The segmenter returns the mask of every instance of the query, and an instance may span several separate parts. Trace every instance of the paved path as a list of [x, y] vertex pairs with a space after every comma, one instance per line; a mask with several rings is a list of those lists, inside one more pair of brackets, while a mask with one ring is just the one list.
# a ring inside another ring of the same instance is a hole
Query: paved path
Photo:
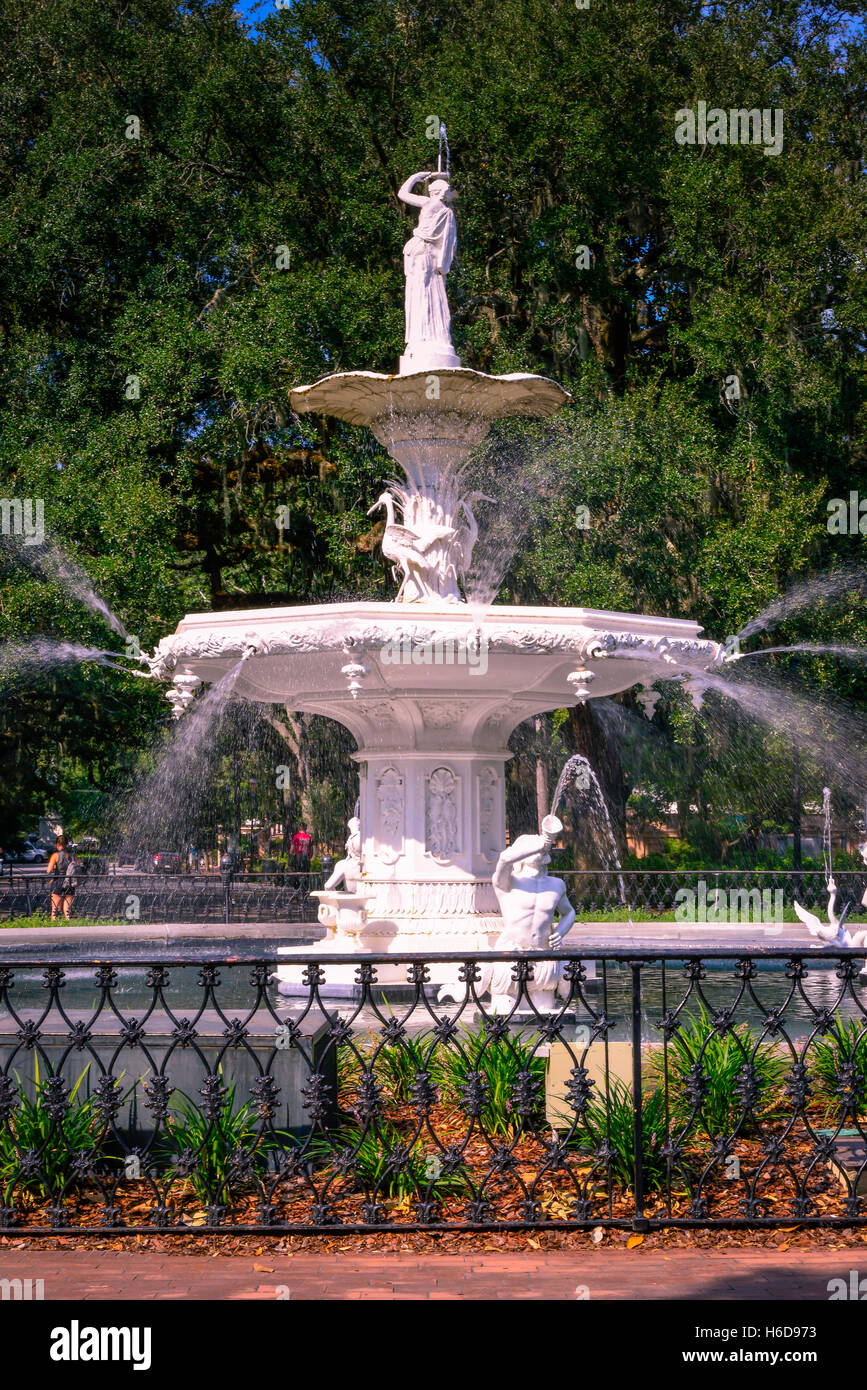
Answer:
[[277, 1299], [313, 1300], [472, 1299], [599, 1300], [640, 1299], [725, 1300], [735, 1299], [828, 1301], [828, 1280], [848, 1277], [851, 1268], [867, 1273], [867, 1250], [809, 1251], [797, 1248], [785, 1253], [757, 1248], [725, 1251], [649, 1251], [603, 1250], [587, 1253], [562, 1252], [447, 1255], [306, 1253], [252, 1257], [116, 1252], [0, 1250], [0, 1279], [43, 1279], [45, 1300], [234, 1299]]

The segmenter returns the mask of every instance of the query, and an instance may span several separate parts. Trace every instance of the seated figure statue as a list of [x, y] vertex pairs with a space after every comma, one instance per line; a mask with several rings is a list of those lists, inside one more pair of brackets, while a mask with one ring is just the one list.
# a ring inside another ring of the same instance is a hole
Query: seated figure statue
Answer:
[[[546, 816], [542, 823], [543, 834], [522, 834], [500, 855], [492, 877], [492, 882], [505, 926], [495, 944], [495, 950], [517, 952], [549, 949], [556, 950], [575, 922], [575, 911], [568, 899], [564, 881], [549, 874], [550, 849], [563, 826], [555, 816]], [[525, 988], [531, 1002], [539, 1012], [549, 1012], [556, 1008], [556, 996], [563, 982], [562, 963], [558, 961], [533, 962], [533, 979]], [[493, 965], [487, 986], [490, 990], [493, 1013], [510, 1012], [514, 1006], [519, 986], [512, 979], [513, 964]]]
[[345, 844], [346, 856], [335, 864], [333, 871], [322, 887], [326, 890], [335, 890], [342, 884], [347, 893], [357, 893], [362, 874], [360, 822], [357, 817], [351, 817], [347, 826], [349, 833]]

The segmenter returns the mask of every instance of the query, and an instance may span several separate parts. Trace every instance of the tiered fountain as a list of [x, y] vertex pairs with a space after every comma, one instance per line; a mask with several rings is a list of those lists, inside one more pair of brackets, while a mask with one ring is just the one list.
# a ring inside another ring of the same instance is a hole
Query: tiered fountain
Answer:
[[[150, 662], [154, 673], [173, 682], [169, 697], [182, 713], [202, 682], [215, 682], [246, 656], [233, 687], [235, 695], [334, 718], [353, 733], [360, 772], [360, 876], [347, 874], [346, 890], [323, 894], [319, 916], [330, 928], [324, 951], [463, 953], [492, 949], [504, 927], [491, 877], [506, 842], [504, 770], [511, 731], [531, 716], [720, 661], [719, 645], [700, 639], [701, 628], [692, 622], [594, 610], [492, 606], [481, 619], [462, 594], [479, 530], [476, 514], [486, 499], [466, 491], [465, 461], [497, 419], [512, 416], [547, 417], [570, 399], [565, 389], [545, 377], [522, 373], [496, 377], [462, 367], [452, 345], [445, 283], [457, 243], [448, 174], [414, 174], [399, 190], [400, 199], [420, 210], [418, 223], [404, 249], [406, 284], [406, 349], [396, 376], [364, 371], [333, 374], [290, 393], [295, 412], [327, 414], [371, 429], [404, 474], [373, 504], [387, 512], [382, 548], [400, 585], [395, 600], [187, 615]], [[302, 971], [289, 963], [280, 969], [281, 988], [291, 993]], [[352, 981], [353, 969], [334, 966], [334, 983]], [[440, 980], [448, 983], [456, 968], [442, 963]], [[405, 967], [395, 966], [393, 979], [405, 980]], [[427, 194], [413, 192], [426, 179]]]

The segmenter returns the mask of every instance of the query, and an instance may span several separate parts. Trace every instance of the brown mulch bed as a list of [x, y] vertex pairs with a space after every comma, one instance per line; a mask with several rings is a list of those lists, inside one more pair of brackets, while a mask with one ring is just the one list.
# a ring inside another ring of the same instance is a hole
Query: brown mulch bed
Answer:
[[[811, 1140], [793, 1135], [786, 1141], [786, 1164], [766, 1168], [757, 1192], [767, 1216], [786, 1222], [776, 1230], [668, 1229], [637, 1235], [629, 1229], [561, 1230], [538, 1228], [522, 1231], [408, 1231], [399, 1225], [411, 1219], [410, 1205], [383, 1199], [392, 1227], [360, 1234], [341, 1232], [340, 1226], [319, 1235], [195, 1234], [195, 1225], [203, 1224], [202, 1207], [192, 1192], [174, 1183], [168, 1197], [173, 1213], [194, 1226], [182, 1234], [28, 1235], [27, 1226], [48, 1224], [44, 1202], [28, 1200], [19, 1226], [0, 1237], [0, 1248], [76, 1249], [250, 1256], [277, 1253], [397, 1252], [459, 1254], [513, 1251], [591, 1250], [596, 1248], [673, 1249], [775, 1248], [781, 1252], [802, 1249], [843, 1249], [867, 1244], [867, 1226], [826, 1229], [806, 1228], [789, 1215], [795, 1190], [792, 1174], [801, 1182], [815, 1152]], [[571, 1199], [581, 1195], [593, 1198], [593, 1219], [632, 1219], [632, 1196], [614, 1186], [610, 1198], [604, 1171], [591, 1178], [589, 1159], [579, 1154], [569, 1157], [573, 1176], [561, 1169], [545, 1172], [535, 1194], [550, 1219], [567, 1218]], [[518, 1221], [524, 1193], [515, 1176], [530, 1189], [543, 1164], [543, 1138], [526, 1134], [515, 1146], [515, 1175], [499, 1174], [484, 1185], [496, 1220]], [[718, 1169], [702, 1190], [712, 1219], [742, 1218], [740, 1206], [746, 1191], [743, 1181], [725, 1181]], [[815, 1216], [843, 1216], [844, 1190], [824, 1167], [814, 1166], [807, 1185]], [[126, 1182], [113, 1198], [128, 1225], [148, 1225], [155, 1194], [147, 1182]], [[282, 1182], [279, 1197], [280, 1218], [300, 1224], [310, 1221], [311, 1191], [302, 1179]], [[348, 1177], [328, 1188], [343, 1223], [361, 1222], [362, 1194]], [[491, 1146], [485, 1139], [474, 1134], [463, 1152], [476, 1184], [490, 1171]], [[744, 1178], [750, 1182], [765, 1156], [759, 1139], [740, 1139], [734, 1146]], [[97, 1224], [102, 1197], [93, 1189], [75, 1194], [70, 1212], [74, 1221]], [[436, 1131], [442, 1143], [458, 1143], [467, 1136], [454, 1115], [439, 1114]], [[255, 1224], [256, 1197], [240, 1197], [229, 1215], [232, 1222]], [[454, 1196], [442, 1203], [443, 1220], [461, 1221], [468, 1197]], [[708, 1161], [707, 1147], [696, 1145], [686, 1155], [688, 1170], [697, 1175]], [[664, 1195], [650, 1192], [644, 1208], [648, 1217], [665, 1216]], [[684, 1192], [672, 1196], [671, 1216], [686, 1218], [689, 1199]]]

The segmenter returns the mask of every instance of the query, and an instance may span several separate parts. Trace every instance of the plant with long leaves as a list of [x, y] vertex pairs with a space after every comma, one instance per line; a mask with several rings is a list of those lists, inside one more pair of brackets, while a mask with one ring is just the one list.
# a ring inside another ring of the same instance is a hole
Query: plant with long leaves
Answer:
[[745, 1115], [744, 1131], [753, 1120], [768, 1118], [780, 1104], [782, 1083], [787, 1069], [787, 1058], [770, 1044], [759, 1042], [758, 1035], [746, 1022], [721, 1027], [702, 1004], [697, 1013], [679, 1024], [664, 1053], [654, 1062], [654, 1072], [662, 1086], [667, 1082], [668, 1100], [673, 1128], [689, 1126], [697, 1139], [705, 1129], [711, 1137], [733, 1133]]
[[867, 1105], [867, 1020], [863, 1016], [845, 1017], [838, 1012], [831, 1030], [825, 1037], [818, 1038], [809, 1046], [805, 1060], [809, 1071], [817, 1082], [817, 1090], [827, 1107], [829, 1118], [838, 1118], [845, 1113], [863, 1120], [864, 1110]]
[[470, 1097], [474, 1095], [482, 1126], [490, 1134], [513, 1136], [521, 1132], [535, 1131], [544, 1121], [546, 1059], [537, 1052], [539, 1037], [518, 1032], [499, 1036], [491, 1031], [492, 1021], [480, 1020], [474, 1029], [467, 1030], [454, 1043], [434, 1053], [430, 1068], [431, 1075], [445, 1102], [466, 1111]]
[[15, 1191], [27, 1191], [43, 1197], [57, 1196], [86, 1180], [86, 1174], [80, 1171], [82, 1157], [89, 1157], [95, 1165], [100, 1155], [105, 1134], [105, 1126], [94, 1096], [79, 1096], [79, 1091], [89, 1071], [89, 1063], [70, 1090], [60, 1076], [40, 1077], [38, 1059], [35, 1055], [32, 1094], [28, 1094], [25, 1084], [16, 1071], [17, 1098], [0, 1130], [0, 1181], [3, 1185], [4, 1203], [8, 1203]]
[[[612, 1181], [628, 1189], [634, 1189], [636, 1173], [635, 1110], [632, 1093], [625, 1083], [613, 1078], [606, 1095], [593, 1096], [584, 1108], [579, 1126], [566, 1142], [607, 1169]], [[641, 1121], [641, 1159], [643, 1182], [646, 1191], [662, 1190], [668, 1182], [668, 1161], [664, 1153], [667, 1137], [665, 1097], [661, 1087], [655, 1086], [642, 1096]]]
[[364, 1127], [357, 1125], [346, 1126], [333, 1132], [327, 1139], [317, 1139], [311, 1147], [311, 1156], [325, 1167], [338, 1170], [373, 1197], [407, 1202], [413, 1199], [434, 1201], [466, 1193], [470, 1190], [469, 1182], [461, 1171], [446, 1163], [438, 1148], [425, 1149], [409, 1140], [395, 1125], [386, 1120], [379, 1120]]
[[185, 1095], [173, 1095], [165, 1133], [157, 1147], [157, 1155], [167, 1174], [189, 1184], [203, 1205], [228, 1204], [236, 1197], [254, 1188], [267, 1172], [270, 1155], [279, 1149], [293, 1149], [297, 1146], [291, 1135], [282, 1131], [264, 1128], [252, 1102], [246, 1102], [236, 1107], [236, 1089], [234, 1081], [227, 1086], [219, 1111], [211, 1117]]

